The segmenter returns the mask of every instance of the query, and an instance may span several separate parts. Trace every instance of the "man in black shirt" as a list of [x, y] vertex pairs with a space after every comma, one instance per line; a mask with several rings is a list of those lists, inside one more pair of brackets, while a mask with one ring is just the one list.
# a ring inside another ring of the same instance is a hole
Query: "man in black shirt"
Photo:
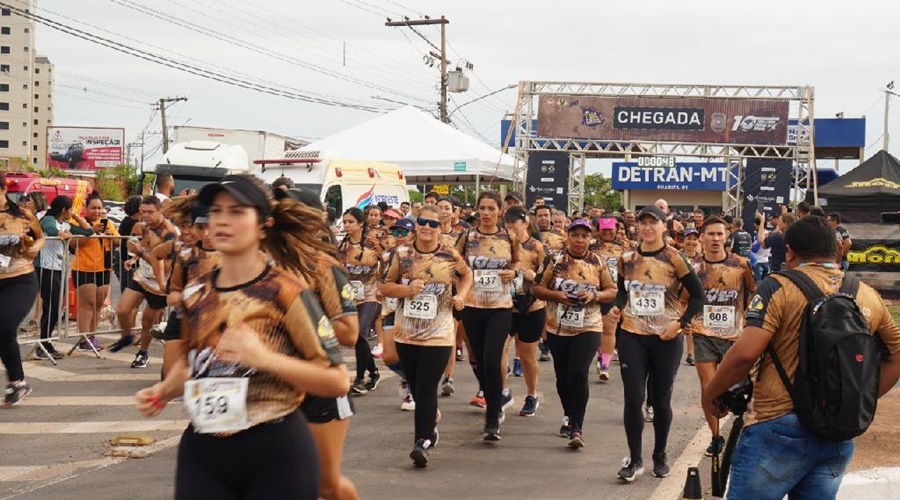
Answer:
[[[118, 230], [120, 235], [130, 235], [135, 224], [139, 222], [140, 216], [139, 212], [142, 198], [139, 196], [131, 196], [125, 203], [123, 208], [126, 214], [126, 216], [119, 225]], [[120, 245], [117, 264], [112, 266], [120, 285], [120, 292], [123, 292], [131, 279], [132, 274], [132, 270], [125, 270], [122, 264], [128, 257], [128, 251], [127, 246], [128, 238], [122, 238]]]
[[[761, 227], [758, 235], [760, 242], [762, 248], [767, 248], [771, 249], [770, 263], [772, 272], [781, 271], [786, 258], [784, 234], [788, 226], [795, 222], [797, 218], [792, 214], [786, 213], [781, 215], [776, 230], [765, 237], [765, 232]], [[762, 218], [762, 214], [757, 213], [757, 217]]]
[[730, 252], [737, 254], [749, 260], [751, 249], [753, 242], [753, 237], [747, 232], [743, 230], [743, 222], [742, 218], [737, 218], [733, 220], [733, 231], [730, 236], [728, 244], [726, 246]]
[[830, 226], [835, 230], [838, 247], [838, 251], [840, 258], [840, 263], [842, 271], [847, 271], [849, 267], [849, 263], [847, 257], [852, 245], [852, 242], [849, 233], [841, 224], [841, 217], [839, 213], [834, 212], [826, 216]]

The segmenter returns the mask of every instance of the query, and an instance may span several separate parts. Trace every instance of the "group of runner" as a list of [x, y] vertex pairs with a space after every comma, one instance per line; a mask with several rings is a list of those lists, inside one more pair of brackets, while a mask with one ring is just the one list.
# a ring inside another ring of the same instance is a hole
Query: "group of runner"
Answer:
[[[624, 424], [630, 453], [616, 477], [629, 483], [644, 472], [641, 437], [645, 420], [654, 425], [653, 475], [669, 475], [666, 453], [674, 379], [683, 357], [684, 336], [694, 336], [699, 381], [705, 385], [742, 326], [743, 311], [756, 285], [747, 259], [726, 250], [729, 226], [721, 217], [706, 218], [696, 227], [682, 227], [684, 243], [675, 242], [664, 200], [633, 214], [572, 220], [545, 204], [526, 210], [521, 196], [485, 191], [478, 194], [472, 226], [463, 221], [463, 207], [455, 197], [428, 196], [423, 205], [403, 214], [388, 207], [350, 208], [341, 215], [342, 235], [336, 242], [324, 209], [315, 194], [281, 187], [273, 189], [252, 177], [238, 175], [208, 186], [197, 195], [162, 202], [152, 196], [141, 200], [141, 220], [130, 233], [128, 267], [135, 272], [117, 310], [124, 334], [111, 351], [132, 345], [133, 310], [147, 300], [134, 368], [147, 367], [151, 331], [167, 306], [172, 313], [155, 334], [167, 340], [161, 382], [136, 394], [143, 414], [154, 416], [179, 396], [192, 419], [179, 448], [176, 498], [266, 496], [272, 487], [300, 498], [358, 498], [354, 485], [339, 472], [342, 446], [354, 407], [349, 397], [378, 389], [380, 378], [375, 354], [402, 379], [402, 409], [415, 411], [411, 461], [424, 468], [440, 438], [438, 396], [454, 395], [454, 366], [464, 346], [480, 389], [469, 403], [485, 408], [483, 441], [499, 442], [506, 411], [515, 403], [506, 378], [509, 372], [525, 376], [526, 394], [519, 415], [531, 417], [538, 411], [539, 343], [550, 350], [563, 417], [559, 432], [575, 450], [585, 446], [585, 417], [589, 394], [588, 373], [596, 358], [599, 380], [609, 381], [611, 364], [618, 354], [625, 395]], [[1, 236], [5, 258], [0, 281], [3, 297], [33, 284], [21, 277], [43, 239], [34, 219], [0, 204], [0, 213], [15, 230]], [[15, 403], [30, 391], [6, 343], [2, 358], [11, 376], [6, 399]], [[340, 354], [340, 345], [355, 348], [356, 368], [352, 383]], [[714, 437], [708, 452], [719, 453], [722, 442]], [[510, 341], [516, 345], [512, 364], [506, 359]], [[379, 339], [374, 355], [368, 340], [373, 334]]]

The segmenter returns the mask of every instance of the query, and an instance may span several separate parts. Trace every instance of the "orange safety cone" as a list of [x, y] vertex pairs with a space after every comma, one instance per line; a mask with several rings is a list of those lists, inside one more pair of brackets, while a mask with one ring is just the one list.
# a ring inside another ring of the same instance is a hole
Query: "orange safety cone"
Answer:
[[702, 489], [700, 477], [699, 468], [695, 467], [690, 467], [688, 470], [685, 484], [683, 492], [683, 500], [693, 500], [702, 499]]

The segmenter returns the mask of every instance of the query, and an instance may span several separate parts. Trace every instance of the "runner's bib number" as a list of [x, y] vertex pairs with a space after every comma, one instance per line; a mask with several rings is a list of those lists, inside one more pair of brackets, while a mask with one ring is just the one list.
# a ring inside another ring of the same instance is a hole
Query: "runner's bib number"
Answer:
[[732, 306], [726, 306], [704, 305], [704, 310], [703, 314], [704, 324], [705, 328], [718, 328], [716, 329], [726, 328], [733, 329], [735, 325], [735, 308]]
[[503, 289], [502, 283], [500, 278], [498, 270], [475, 270], [474, 272], [475, 286], [478, 291], [485, 292], [501, 292]]
[[399, 299], [395, 298], [391, 298], [387, 297], [389, 298], [385, 298], [384, 306], [387, 311], [396, 311], [397, 307], [398, 307]]
[[365, 294], [365, 289], [364, 284], [360, 281], [351, 281], [350, 283], [353, 290], [353, 295], [354, 299], [358, 301], [363, 299]]
[[435, 319], [437, 311], [437, 296], [432, 294], [419, 294], [412, 298], [406, 300], [404, 306], [404, 316], [417, 319]]
[[613, 282], [617, 282], [617, 264], [618, 258], [608, 258], [607, 261], [608, 268], [613, 281]]
[[665, 310], [665, 295], [664, 290], [658, 289], [646, 289], [632, 288], [630, 291], [630, 304], [636, 315], [641, 316], [656, 316], [664, 314]]
[[241, 431], [249, 428], [250, 424], [247, 412], [246, 404], [249, 378], [227, 377], [229, 378], [204, 378], [185, 382], [185, 407], [191, 418], [194, 429], [197, 433], [204, 434]]
[[4, 255], [0, 254], [0, 270], [4, 271], [7, 270], [11, 261], [11, 257]]
[[583, 328], [584, 324], [584, 319], [585, 309], [561, 308], [558, 311], [558, 324], [563, 327], [576, 328]]

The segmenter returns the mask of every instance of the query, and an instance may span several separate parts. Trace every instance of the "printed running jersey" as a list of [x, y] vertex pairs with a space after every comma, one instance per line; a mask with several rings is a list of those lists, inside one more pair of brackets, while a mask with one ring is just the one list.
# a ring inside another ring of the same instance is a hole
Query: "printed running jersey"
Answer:
[[394, 338], [396, 342], [426, 346], [454, 346], [456, 326], [453, 316], [452, 300], [454, 283], [462, 276], [470, 271], [456, 250], [449, 246], [441, 244], [434, 252], [426, 253], [418, 251], [414, 245], [398, 247], [394, 253], [385, 275], [385, 283], [408, 284], [416, 279], [424, 281], [424, 290], [414, 297], [399, 299], [396, 314]]
[[[597, 254], [589, 252], [582, 258], [575, 257], [565, 251], [554, 258], [548, 257], [538, 283], [552, 291], [561, 291], [574, 294], [583, 291], [598, 292], [615, 286], [605, 261]], [[573, 336], [587, 331], [602, 332], [602, 324], [601, 303], [592, 302], [583, 306], [569, 306], [548, 300], [546, 313], [547, 331], [560, 336]]]
[[381, 265], [381, 253], [369, 240], [359, 243], [351, 243], [347, 237], [339, 246], [338, 257], [344, 265], [347, 271], [355, 300], [357, 304], [365, 302], [377, 302], [376, 294], [378, 290]]
[[466, 232], [458, 230], [454, 227], [450, 232], [442, 232], [440, 236], [441, 240], [441, 245], [445, 245], [450, 247], [459, 250], [458, 244], [462, 235]]
[[641, 254], [637, 249], [624, 252], [619, 262], [619, 274], [624, 277], [625, 287], [629, 299], [622, 313], [622, 329], [640, 335], [661, 335], [670, 323], [678, 321], [683, 313], [684, 306], [680, 300], [682, 286], [680, 279], [691, 272], [690, 265], [682, 254], [672, 246], [666, 246], [656, 252]]
[[0, 212], [0, 279], [10, 278], [24, 275], [34, 272], [33, 260], [24, 258], [25, 250], [33, 245], [33, 234], [42, 234], [39, 223], [30, 215], [15, 217], [8, 211]]
[[734, 253], [728, 253], [726, 259], [720, 262], [710, 262], [701, 257], [695, 258], [691, 263], [705, 289], [706, 299], [702, 314], [694, 318], [692, 322], [693, 333], [728, 340], [737, 340], [743, 325], [745, 305], [756, 288], [755, 278], [747, 260]]
[[215, 250], [210, 251], [203, 249], [201, 244], [182, 247], [177, 254], [169, 284], [168, 290], [170, 293], [175, 292], [182, 292], [187, 284], [197, 281], [203, 276], [211, 272], [218, 265], [219, 255]]
[[335, 258], [323, 252], [318, 252], [314, 279], [309, 282], [310, 286], [314, 291], [325, 314], [331, 320], [352, 314], [356, 314], [357, 310], [354, 292], [347, 273], [343, 265]]
[[[530, 238], [520, 244], [520, 260], [522, 269], [532, 271], [539, 275], [543, 267], [547, 255], [543, 244], [534, 238]], [[517, 276], [513, 283], [514, 287], [513, 292], [515, 295], [526, 294], [530, 295], [531, 285], [527, 283], [524, 279]], [[540, 310], [546, 306], [546, 302], [536, 299], [529, 308], [529, 312]], [[514, 313], [517, 312], [514, 308]]]
[[546, 254], [554, 257], [560, 254], [563, 250], [565, 246], [566, 234], [558, 232], [554, 229], [548, 230], [541, 230], [540, 233], [542, 243]]
[[487, 309], [512, 308], [512, 300], [510, 283], [502, 283], [498, 271], [503, 270], [511, 270], [519, 260], [520, 245], [515, 236], [502, 229], [493, 234], [485, 234], [474, 228], [466, 234], [462, 243], [463, 247], [463, 255], [474, 276], [474, 284], [465, 301], [467, 307]]
[[365, 235], [367, 241], [378, 250], [379, 254], [390, 250], [396, 246], [396, 242], [390, 232], [384, 229], [378, 228], [375, 229], [367, 227]]
[[598, 254], [605, 261], [614, 282], [618, 280], [618, 262], [622, 255], [626, 251], [631, 250], [631, 243], [616, 237], [612, 242], [605, 242], [601, 240], [597, 240], [589, 247], [589, 251]]
[[[165, 295], [165, 288], [164, 284], [160, 284], [157, 279], [154, 271], [150, 264], [143, 258], [138, 258], [136, 270], [133, 275], [134, 281], [141, 285], [144, 290], [155, 295]], [[149, 228], [145, 223], [135, 227], [141, 227], [141, 244], [144, 249], [149, 252], [159, 245], [176, 238], [175, 233], [169, 230], [166, 222], [155, 228]], [[169, 262], [169, 273], [171, 273], [171, 262]]]
[[243, 324], [253, 330], [271, 351], [304, 360], [325, 367], [342, 363], [337, 341], [330, 323], [319, 308], [314, 294], [292, 275], [269, 265], [264, 273], [249, 283], [234, 288], [219, 288], [215, 286], [218, 272], [216, 270], [184, 288], [184, 300], [186, 315], [182, 335], [189, 353], [188, 359], [192, 378], [229, 377], [247, 377], [249, 381], [246, 403], [251, 426], [271, 421], [289, 415], [299, 407], [305, 397], [304, 391], [271, 374], [217, 359], [215, 351], [221, 337], [228, 328]]

